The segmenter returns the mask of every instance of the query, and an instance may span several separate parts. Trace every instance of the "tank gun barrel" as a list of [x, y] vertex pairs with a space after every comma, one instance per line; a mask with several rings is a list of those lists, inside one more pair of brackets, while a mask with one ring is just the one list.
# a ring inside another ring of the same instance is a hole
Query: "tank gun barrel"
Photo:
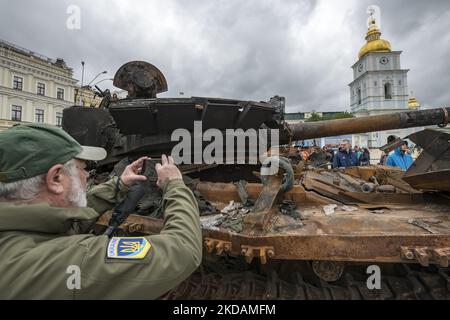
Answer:
[[302, 140], [351, 134], [363, 133], [416, 127], [420, 127], [432, 125], [445, 125], [449, 122], [450, 108], [448, 107], [434, 109], [402, 112], [378, 115], [354, 118], [350, 118], [324, 121], [290, 124], [289, 128], [292, 134], [291, 137], [292, 140]]

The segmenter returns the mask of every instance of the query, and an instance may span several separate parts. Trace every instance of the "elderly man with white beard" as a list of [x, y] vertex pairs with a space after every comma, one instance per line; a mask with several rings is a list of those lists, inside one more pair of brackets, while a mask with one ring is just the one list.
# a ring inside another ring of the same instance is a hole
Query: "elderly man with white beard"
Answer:
[[96, 236], [92, 234], [92, 228], [98, 218], [123, 200], [132, 184], [148, 179], [140, 172], [147, 157], [143, 157], [126, 167], [121, 176], [99, 185], [86, 192], [87, 182], [86, 161], [98, 161], [106, 158], [106, 151], [101, 148], [82, 146], [60, 128], [42, 124], [20, 124], [0, 133], [0, 299], [154, 299], [162, 295], [188, 277], [200, 265], [202, 253], [202, 241], [198, 206], [192, 191], [184, 185], [181, 174], [171, 157], [162, 156], [162, 164], [157, 164], [158, 186], [163, 189], [164, 227], [160, 234], [143, 237], [109, 237], [105, 235]]

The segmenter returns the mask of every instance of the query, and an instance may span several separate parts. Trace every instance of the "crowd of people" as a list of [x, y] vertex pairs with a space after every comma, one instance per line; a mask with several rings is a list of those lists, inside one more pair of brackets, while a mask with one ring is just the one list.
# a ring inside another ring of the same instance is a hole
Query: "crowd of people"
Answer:
[[[331, 168], [346, 168], [360, 166], [369, 166], [371, 163], [371, 155], [369, 149], [365, 147], [360, 147], [358, 146], [352, 147], [350, 140], [344, 139], [340, 144], [338, 148], [332, 148], [325, 145], [321, 150], [326, 156], [327, 163], [331, 163]], [[414, 161], [410, 153], [409, 146], [407, 141], [402, 141], [400, 147], [389, 153], [383, 152], [381, 156], [378, 164], [400, 168], [407, 171]], [[311, 156], [317, 152], [316, 147], [312, 148], [304, 147], [299, 150], [298, 155], [299, 160], [310, 160]], [[392, 140], [387, 142], [389, 143], [393, 141]]]
[[363, 148], [356, 146], [352, 148], [349, 140], [343, 140], [340, 144], [338, 149], [335, 151], [326, 147], [323, 148], [324, 151], [332, 154], [332, 159], [331, 163], [333, 168], [364, 166], [370, 165], [370, 152], [367, 148]]
[[[367, 166], [371, 164], [371, 160], [370, 151], [366, 148], [356, 146], [352, 148], [349, 140], [343, 140], [336, 151], [334, 151], [325, 147], [322, 149], [326, 152], [332, 152], [332, 168], [345, 168], [359, 166]], [[396, 148], [391, 153], [383, 152], [379, 164], [393, 167], [397, 167], [407, 171], [414, 161], [410, 153], [408, 142], [405, 140], [401, 142], [401, 146]]]

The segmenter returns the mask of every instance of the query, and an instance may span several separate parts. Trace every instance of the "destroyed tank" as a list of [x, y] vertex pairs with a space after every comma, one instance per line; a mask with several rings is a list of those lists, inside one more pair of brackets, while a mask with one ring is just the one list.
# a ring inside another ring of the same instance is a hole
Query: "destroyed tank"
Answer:
[[[143, 155], [149, 155], [156, 162], [162, 153], [169, 154], [176, 143], [171, 138], [173, 131], [180, 128], [194, 133], [196, 121], [202, 121], [202, 132], [216, 128], [226, 137], [229, 129], [279, 129], [280, 146], [298, 140], [403, 128], [428, 127], [407, 137], [424, 150], [407, 172], [383, 166], [371, 166], [332, 170], [301, 161], [295, 165], [286, 157], [270, 154], [277, 145], [267, 146], [268, 157], [264, 164], [179, 164], [186, 182], [193, 190], [199, 202], [204, 242], [204, 260], [198, 272], [162, 298], [167, 299], [450, 299], [450, 274], [449, 270], [450, 248], [450, 135], [429, 126], [447, 125], [450, 108], [402, 112], [392, 114], [289, 125], [284, 120], [285, 98], [276, 96], [265, 102], [200, 97], [182, 98], [158, 98], [157, 94], [167, 91], [167, 82], [162, 72], [149, 63], [135, 61], [123, 65], [115, 75], [114, 85], [129, 92], [126, 99], [117, 99], [97, 88], [103, 100], [99, 108], [72, 107], [64, 110], [63, 128], [83, 145], [105, 147], [109, 157], [93, 166], [94, 183], [105, 181], [108, 177], [119, 174], [126, 164]], [[159, 234], [163, 224], [163, 214], [160, 209], [161, 194], [151, 177], [144, 196], [119, 229], [122, 235]], [[382, 278], [374, 291], [368, 284], [368, 277], [379, 269]], [[96, 225], [100, 234], [110, 224], [111, 214], [104, 214]], [[272, 176], [267, 173], [267, 165], [271, 163], [278, 163], [280, 170]], [[393, 149], [399, 144], [399, 139], [384, 149]], [[249, 159], [251, 152], [246, 149], [245, 159]]]

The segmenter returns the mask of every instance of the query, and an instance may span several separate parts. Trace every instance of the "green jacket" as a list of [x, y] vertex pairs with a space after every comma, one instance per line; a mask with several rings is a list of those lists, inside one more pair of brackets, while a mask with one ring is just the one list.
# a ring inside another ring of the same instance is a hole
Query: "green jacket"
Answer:
[[[164, 227], [160, 234], [144, 237], [152, 245], [145, 257], [139, 260], [127, 260], [111, 259], [107, 257], [107, 251], [110, 240], [107, 236], [96, 236], [89, 234], [84, 234], [104, 212], [112, 208], [114, 204], [115, 179], [95, 187], [88, 194], [89, 208], [79, 208], [67, 209], [52, 207], [46, 204], [30, 205], [15, 205], [10, 203], [0, 202], [0, 299], [156, 299], [187, 278], [201, 264], [202, 248], [202, 240], [198, 205], [193, 194], [181, 180], [170, 180], [164, 188], [163, 207], [165, 214]], [[72, 266], [79, 267], [81, 289], [74, 288], [74, 277], [77, 272]], [[121, 185], [118, 199], [123, 199], [127, 191], [125, 186]]]

